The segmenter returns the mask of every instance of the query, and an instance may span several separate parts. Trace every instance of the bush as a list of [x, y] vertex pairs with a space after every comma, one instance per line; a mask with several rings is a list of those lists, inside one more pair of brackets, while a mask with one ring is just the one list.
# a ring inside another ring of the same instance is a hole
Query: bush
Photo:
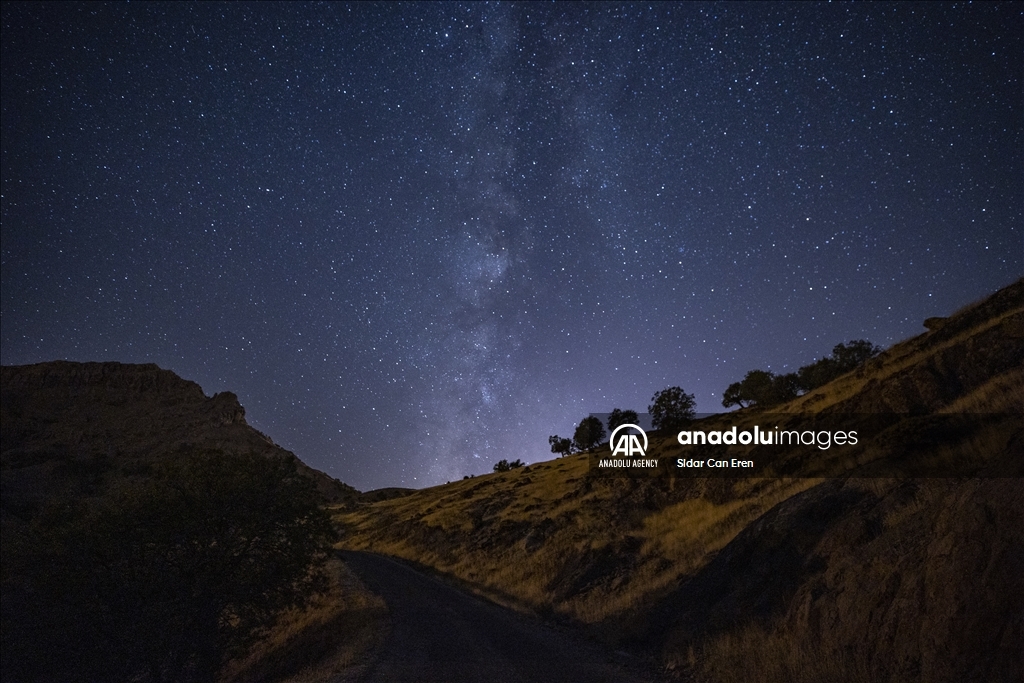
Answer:
[[503, 459], [494, 465], [493, 470], [495, 472], [507, 472], [513, 469], [519, 468], [524, 466], [524, 464], [521, 460], [517, 459], [511, 462], [506, 459]]

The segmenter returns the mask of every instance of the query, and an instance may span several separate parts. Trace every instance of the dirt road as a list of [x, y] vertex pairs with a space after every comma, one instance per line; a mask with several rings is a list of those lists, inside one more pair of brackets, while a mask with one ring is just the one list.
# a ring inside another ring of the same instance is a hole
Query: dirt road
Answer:
[[370, 553], [344, 552], [343, 559], [360, 578], [386, 601], [390, 612], [390, 632], [381, 648], [359, 679], [364, 682], [399, 683], [407, 681], [421, 683], [637, 683], [655, 680], [625, 655], [611, 653], [566, 631], [550, 627], [461, 591], [439, 580], [416, 571], [402, 563]]

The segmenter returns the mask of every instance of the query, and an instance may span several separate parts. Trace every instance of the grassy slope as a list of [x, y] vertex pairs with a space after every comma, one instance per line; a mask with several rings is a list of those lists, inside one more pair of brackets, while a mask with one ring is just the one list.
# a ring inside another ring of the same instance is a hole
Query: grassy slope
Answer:
[[681, 577], [696, 571], [750, 521], [790, 495], [814, 484], [816, 480], [678, 481], [672, 491], [666, 482], [637, 482], [587, 477], [587, 457], [581, 455], [519, 469], [505, 474], [488, 475], [421, 491], [406, 497], [338, 515], [350, 549], [367, 549], [408, 559], [452, 575], [500, 602], [597, 625], [654, 602]]
[[[941, 586], [959, 571], [982, 572], [1002, 591], [1021, 592], [1020, 582], [1000, 572], [1020, 558], [1003, 553], [1018, 541], [1007, 536], [1021, 511], [1019, 479], [1001, 487], [992, 481], [955, 485], [941, 479], [908, 484], [891, 480], [626, 480], [589, 477], [586, 456], [572, 456], [504, 473], [482, 476], [335, 513], [347, 546], [409, 559], [451, 576], [499, 602], [584, 625], [612, 644], [643, 647], [670, 668], [699, 672], [714, 680], [821, 680], [836, 666], [851, 680], [983, 678], [995, 673], [955, 649], [944, 657], [929, 639], [986, 608], [996, 623], [1009, 618], [992, 593], [950, 592]], [[944, 326], [894, 346], [868, 365], [782, 407], [781, 412], [1024, 411], [1024, 280], [951, 316]], [[944, 577], [920, 564], [944, 551], [960, 564]], [[949, 550], [971, 536], [986, 540], [992, 552]], [[1003, 433], [981, 447], [1019, 448], [1021, 435]], [[986, 519], [1004, 520], [1000, 525], [977, 520], [976, 508], [986, 505]], [[965, 637], [960, 640], [974, 648], [997, 647]], [[1019, 626], [1000, 637], [1019, 642]], [[949, 509], [964, 509], [963, 517], [949, 517]]]
[[260, 681], [277, 681], [281, 683], [316, 683], [354, 679], [386, 631], [387, 608], [382, 600], [366, 588], [362, 583], [342, 562], [336, 560], [331, 563], [332, 583], [330, 592], [318, 598], [304, 610], [293, 610], [285, 614], [265, 638], [255, 645], [245, 657], [227, 663], [220, 675], [221, 683], [234, 683]]

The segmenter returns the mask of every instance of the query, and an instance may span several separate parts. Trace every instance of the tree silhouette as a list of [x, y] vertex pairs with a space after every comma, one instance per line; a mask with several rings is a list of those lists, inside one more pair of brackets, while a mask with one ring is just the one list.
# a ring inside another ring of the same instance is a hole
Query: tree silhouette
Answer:
[[607, 421], [608, 431], [613, 432], [619, 426], [623, 424], [638, 424], [639, 420], [638, 414], [632, 410], [621, 410], [615, 407], [610, 414]]
[[574, 433], [573, 442], [576, 449], [581, 452], [590, 450], [602, 442], [606, 435], [604, 428], [599, 419], [593, 416], [588, 416], [582, 420], [576, 428]]
[[743, 402], [762, 407], [776, 405], [796, 397], [798, 393], [797, 374], [777, 375], [768, 371], [758, 370], [753, 370], [748, 372], [742, 381], [730, 385], [723, 394], [722, 404], [725, 408], [734, 405], [743, 406]]
[[797, 383], [802, 390], [809, 391], [821, 386], [856, 368], [882, 351], [881, 348], [873, 345], [868, 340], [853, 340], [845, 344], [839, 344], [834, 347], [830, 356], [822, 358], [806, 366], [801, 367], [797, 373]]
[[735, 405], [742, 408], [751, 403], [751, 399], [746, 396], [741, 382], [736, 382], [729, 385], [723, 393], [722, 405], [727, 408]]
[[557, 434], [549, 437], [548, 442], [551, 448], [551, 452], [559, 455], [563, 457], [572, 453], [573, 449], [572, 439], [559, 437]]
[[513, 469], [519, 468], [524, 466], [524, 463], [518, 459], [510, 462], [506, 459], [502, 459], [495, 464], [493, 468], [493, 472], [507, 472]]
[[868, 341], [869, 340], [852, 340], [845, 344], [839, 344], [834, 347], [832, 352], [832, 356], [844, 373], [854, 369], [868, 360], [881, 353], [882, 349]]
[[825, 384], [854, 369], [882, 351], [867, 340], [854, 340], [844, 344], [839, 344], [834, 347], [831, 355], [799, 368], [797, 372], [780, 375], [761, 370], [750, 370], [741, 382], [730, 384], [723, 393], [722, 406], [727, 407], [735, 405], [742, 407], [753, 405], [768, 407], [788, 401], [799, 395], [801, 391], [810, 391]]
[[647, 408], [652, 417], [652, 424], [655, 429], [665, 429], [674, 430], [692, 420], [695, 414], [695, 395], [685, 393], [681, 387], [673, 386], [658, 392], [652, 397], [652, 404]]

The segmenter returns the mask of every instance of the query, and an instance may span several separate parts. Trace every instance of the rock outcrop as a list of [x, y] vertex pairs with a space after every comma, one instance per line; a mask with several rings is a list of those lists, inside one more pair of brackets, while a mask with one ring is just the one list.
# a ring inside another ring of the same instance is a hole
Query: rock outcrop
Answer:
[[[4, 366], [0, 372], [0, 431], [3, 505], [28, 504], [54, 495], [75, 494], [67, 488], [101, 480], [109, 472], [129, 473], [148, 463], [193, 449], [231, 453], [253, 452], [272, 457], [296, 457], [247, 424], [244, 409], [235, 394], [226, 391], [207, 398], [200, 386], [154, 364], [84, 363], [57, 361], [23, 366]], [[330, 502], [346, 501], [356, 495], [354, 489], [299, 462], [300, 471], [314, 481], [321, 494]]]

